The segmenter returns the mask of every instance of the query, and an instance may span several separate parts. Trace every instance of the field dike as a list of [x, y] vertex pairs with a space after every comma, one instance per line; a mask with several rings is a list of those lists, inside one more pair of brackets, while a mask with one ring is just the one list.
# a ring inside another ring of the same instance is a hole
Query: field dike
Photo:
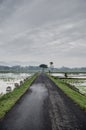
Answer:
[[31, 85], [31, 83], [32, 85], [37, 76], [37, 74], [33, 75], [30, 79], [26, 79], [26, 81], [21, 85], [20, 86], [20, 87], [14, 89], [13, 91], [6, 94], [1, 97], [0, 98], [0, 119], [4, 118], [4, 117], [6, 114], [17, 102], [24, 94], [25, 92], [26, 94], [26, 92]]
[[51, 76], [48, 77], [62, 90], [69, 98], [70, 98], [82, 109], [85, 111], [86, 111], [86, 96], [85, 96], [70, 88], [69, 85], [68, 85], [64, 83], [59, 79], [57, 79]]

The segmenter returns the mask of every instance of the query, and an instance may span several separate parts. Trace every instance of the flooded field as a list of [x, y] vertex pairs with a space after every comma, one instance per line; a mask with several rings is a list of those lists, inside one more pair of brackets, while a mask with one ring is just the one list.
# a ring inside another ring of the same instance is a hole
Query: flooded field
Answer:
[[0, 95], [2, 95], [6, 93], [7, 91], [7, 87], [9, 89], [10, 88], [11, 92], [16, 86], [17, 84], [17, 86], [24, 82], [24, 80], [28, 77], [32, 76], [32, 74], [22, 73], [0, 73]]
[[59, 77], [63, 77], [64, 79], [64, 73], [51, 73], [52, 76]]
[[68, 78], [82, 78], [80, 79], [86, 78], [86, 73], [79, 73], [77, 74], [68, 74]]
[[79, 92], [85, 95], [86, 95], [86, 80], [81, 78], [82, 79], [66, 79], [63, 81], [72, 86], [73, 86], [79, 90]]
[[[68, 78], [82, 78], [80, 79], [86, 78], [86, 73], [80, 73], [74, 74], [72, 73], [68, 74], [70, 73], [67, 74]], [[65, 77], [65, 74], [63, 73], [51, 73], [51, 75], [56, 77], [63, 78]]]
[[[77, 74], [67, 74], [68, 78], [67, 76], [67, 79], [62, 79], [64, 82], [72, 86], [76, 87], [79, 91], [81, 93], [85, 95], [86, 95], [86, 74], [84, 73], [79, 73]], [[64, 73], [52, 73], [52, 77], [53, 76], [60, 78], [65, 78], [65, 77]]]

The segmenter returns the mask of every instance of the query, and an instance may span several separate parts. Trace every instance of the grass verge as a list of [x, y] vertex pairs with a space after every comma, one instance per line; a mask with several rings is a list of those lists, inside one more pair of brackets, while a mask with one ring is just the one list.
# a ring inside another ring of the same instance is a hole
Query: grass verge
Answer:
[[30, 86], [33, 81], [34, 81], [37, 76], [37, 74], [35, 74], [35, 75], [31, 77], [31, 78], [26, 80], [19, 88], [15, 88], [14, 91], [11, 92], [6, 94], [1, 97], [0, 98], [0, 119], [4, 117], [5, 115], [13, 106], [20, 98], [27, 90]]
[[69, 97], [77, 104], [84, 110], [86, 111], [86, 96], [82, 95], [79, 93], [68, 87], [68, 85], [63, 82], [59, 79], [56, 79], [50, 76], [49, 77], [61, 90]]

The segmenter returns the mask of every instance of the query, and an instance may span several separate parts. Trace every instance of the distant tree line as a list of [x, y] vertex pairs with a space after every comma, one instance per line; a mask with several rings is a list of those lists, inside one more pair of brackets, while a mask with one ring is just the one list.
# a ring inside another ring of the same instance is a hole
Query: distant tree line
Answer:
[[[47, 71], [52, 69], [52, 68], [49, 67], [45, 64], [41, 64], [41, 66], [23, 66], [25, 67], [21, 66], [17, 65], [19, 66], [10, 66], [12, 67], [8, 66], [0, 66], [0, 72], [28, 72], [26, 73], [31, 72], [36, 72], [41, 71], [42, 68], [43, 70], [43, 66], [46, 71], [47, 69]], [[53, 72], [77, 72], [75, 73], [80, 72], [86, 72], [86, 67], [76, 68], [60, 67], [62, 68], [54, 68], [53, 67]]]

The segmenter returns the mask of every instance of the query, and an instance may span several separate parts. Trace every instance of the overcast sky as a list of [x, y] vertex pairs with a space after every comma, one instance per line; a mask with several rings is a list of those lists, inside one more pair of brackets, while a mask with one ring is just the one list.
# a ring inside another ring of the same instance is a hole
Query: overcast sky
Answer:
[[14, 64], [29, 65], [38, 65], [42, 63], [49, 64], [50, 61], [53, 61], [55, 67], [67, 66], [72, 67], [82, 67], [80, 66], [86, 67], [86, 0], [0, 0], [0, 63], [3, 64], [7, 64], [7, 63], [12, 65]]

